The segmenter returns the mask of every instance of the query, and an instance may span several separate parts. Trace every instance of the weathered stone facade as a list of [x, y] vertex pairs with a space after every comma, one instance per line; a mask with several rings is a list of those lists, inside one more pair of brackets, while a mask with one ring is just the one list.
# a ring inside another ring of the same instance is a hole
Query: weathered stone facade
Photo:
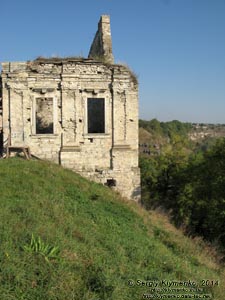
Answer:
[[[11, 135], [11, 146], [29, 146], [32, 154], [39, 158], [53, 161], [73, 170], [95, 181], [111, 186], [120, 192], [123, 196], [137, 200], [140, 198], [140, 174], [138, 164], [138, 86], [134, 77], [127, 67], [113, 64], [109, 17], [103, 15], [99, 23], [99, 28], [91, 48], [88, 59], [78, 58], [54, 58], [48, 59], [40, 58], [33, 61], [23, 62], [8, 62], [2, 63], [2, 93], [3, 111], [2, 122], [4, 141]], [[94, 58], [102, 56], [102, 62]]]

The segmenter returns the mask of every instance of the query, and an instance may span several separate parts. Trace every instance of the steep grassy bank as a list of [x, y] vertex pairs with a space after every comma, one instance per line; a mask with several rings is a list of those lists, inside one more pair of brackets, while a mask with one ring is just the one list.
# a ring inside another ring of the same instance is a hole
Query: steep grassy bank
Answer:
[[[166, 280], [181, 281], [192, 280], [201, 284], [203, 280], [210, 280], [219, 281], [219, 286], [209, 287], [202, 292], [206, 294], [213, 294], [215, 299], [220, 300], [224, 299], [224, 269], [218, 265], [212, 255], [208, 253], [204, 246], [185, 237], [158, 214], [146, 212], [134, 203], [123, 200], [109, 189], [88, 181], [73, 173], [58, 166], [46, 162], [34, 161], [26, 161], [19, 159], [0, 160], [0, 300], [18, 300], [22, 299], [31, 300], [46, 299], [50, 300], [111, 299], [119, 300], [132, 299], [143, 299], [143, 293], [150, 293], [150, 289], [146, 286], [141, 287], [136, 284], [136, 280], [148, 281], [152, 280], [159, 281]], [[134, 280], [134, 286], [129, 286], [128, 280]], [[33, 243], [30, 242], [33, 235]]]

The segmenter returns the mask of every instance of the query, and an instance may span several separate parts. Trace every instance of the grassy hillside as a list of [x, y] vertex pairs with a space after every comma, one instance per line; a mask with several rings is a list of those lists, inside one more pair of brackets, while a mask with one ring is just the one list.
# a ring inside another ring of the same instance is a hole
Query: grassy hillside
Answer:
[[[195, 281], [201, 286], [203, 280], [219, 281], [219, 286], [212, 287], [212, 282], [207, 282], [209, 287], [204, 289], [203, 294], [214, 294], [213, 299], [224, 300], [224, 269], [217, 263], [210, 250], [206, 248], [204, 244], [184, 237], [181, 232], [172, 227], [167, 220], [155, 212], [148, 213], [132, 202], [123, 200], [109, 189], [88, 181], [73, 173], [58, 166], [46, 162], [21, 160], [21, 159], [0, 160], [0, 300], [18, 300], [22, 299], [31, 300], [78, 300], [82, 299], [93, 300], [113, 299], [117, 300], [136, 299], [144, 299], [144, 293], [150, 294], [150, 288], [146, 286], [137, 286], [137, 280], [141, 280], [145, 283], [153, 280], [162, 284], [162, 280], [179, 281]], [[134, 285], [129, 287], [128, 281], [133, 279]]]

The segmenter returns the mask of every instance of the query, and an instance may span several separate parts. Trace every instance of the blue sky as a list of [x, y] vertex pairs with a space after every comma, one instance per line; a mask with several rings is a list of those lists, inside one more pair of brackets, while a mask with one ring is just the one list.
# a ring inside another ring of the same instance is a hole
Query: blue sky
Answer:
[[225, 0], [62, 0], [0, 0], [1, 7], [0, 24], [1, 31], [0, 40], [0, 61], [22, 61], [34, 59], [38, 56], [62, 56], [81, 55], [86, 57], [95, 34], [100, 15], [109, 14], [111, 18], [111, 27], [114, 57], [116, 62], [122, 62], [128, 64], [138, 76], [139, 80], [140, 118], [147, 119], [157, 118], [161, 121], [167, 121], [175, 119], [182, 121], [217, 123], [225, 123]]

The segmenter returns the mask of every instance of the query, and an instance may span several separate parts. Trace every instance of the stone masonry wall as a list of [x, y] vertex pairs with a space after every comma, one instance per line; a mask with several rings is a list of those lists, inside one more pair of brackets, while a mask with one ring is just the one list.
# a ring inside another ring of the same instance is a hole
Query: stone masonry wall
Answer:
[[98, 29], [96, 33], [95, 37], [91, 46], [89, 54], [89, 58], [101, 58], [105, 60], [105, 62], [112, 63], [114, 63], [114, 60], [112, 50], [111, 32], [110, 25], [110, 17], [106, 15], [103, 15], [100, 20], [98, 25]]
[[[140, 173], [138, 165], [138, 85], [134, 77], [126, 67], [113, 64], [113, 58], [109, 16], [102, 16], [89, 55], [89, 59], [75, 58], [56, 58], [48, 59], [40, 58], [33, 61], [24, 62], [2, 63], [2, 90], [3, 112], [2, 120], [4, 141], [10, 136], [12, 146], [29, 146], [32, 154], [37, 157], [53, 161], [73, 170], [90, 179], [109, 186], [118, 191], [125, 197], [136, 200], [140, 200]], [[92, 98], [97, 108], [88, 110], [88, 104]], [[102, 118], [101, 125], [94, 121], [98, 110], [98, 118]], [[90, 122], [98, 124], [94, 130], [90, 129]], [[102, 62], [92, 59], [101, 57]]]
[[[39, 60], [31, 62], [17, 63], [3, 63], [2, 79], [3, 83], [3, 116], [4, 138], [11, 134], [11, 141], [14, 146], [26, 145], [30, 147], [32, 154], [42, 159], [51, 160], [75, 171], [91, 179], [106, 185], [112, 178], [115, 182], [115, 189], [121, 192], [124, 196], [138, 200], [140, 196], [140, 177], [138, 165], [138, 118], [137, 87], [127, 67], [116, 65], [108, 65], [88, 59], [76, 59], [69, 61]], [[105, 119], [105, 133], [88, 133], [87, 102], [88, 98], [104, 99]], [[51, 99], [52, 109], [46, 109], [46, 115], [41, 117], [53, 120], [53, 133], [41, 133], [37, 132], [36, 124], [37, 118], [40, 113], [40, 99]]]

